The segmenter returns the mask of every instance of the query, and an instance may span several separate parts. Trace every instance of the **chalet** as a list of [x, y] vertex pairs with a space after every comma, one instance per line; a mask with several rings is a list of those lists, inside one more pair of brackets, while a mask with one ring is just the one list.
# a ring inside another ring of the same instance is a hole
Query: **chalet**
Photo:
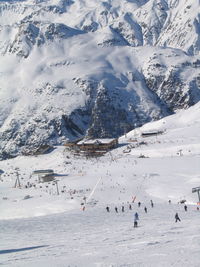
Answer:
[[80, 139], [77, 139], [73, 141], [69, 141], [63, 145], [66, 146], [64, 147], [71, 149], [75, 149], [75, 151], [77, 147], [77, 143], [81, 141], [82, 140], [84, 139], [82, 138], [78, 138]]
[[77, 145], [81, 151], [107, 151], [116, 147], [117, 147], [118, 143], [118, 139], [114, 138], [112, 139], [95, 139], [83, 140], [77, 143]]
[[38, 177], [38, 181], [41, 182], [49, 182], [54, 180], [55, 178], [55, 174], [53, 170], [51, 169], [48, 169], [44, 170], [37, 170], [33, 171], [32, 175], [37, 175]]

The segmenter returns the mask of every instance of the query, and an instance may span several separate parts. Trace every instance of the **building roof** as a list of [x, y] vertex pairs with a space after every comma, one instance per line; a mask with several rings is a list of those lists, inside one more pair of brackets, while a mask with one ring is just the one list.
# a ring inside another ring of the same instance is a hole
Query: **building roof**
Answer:
[[97, 144], [108, 144], [116, 140], [115, 138], [107, 138], [102, 139], [96, 139], [82, 140], [76, 144], [81, 145], [82, 145], [86, 144], [84, 145]]
[[149, 131], [144, 131], [143, 130], [142, 135], [149, 135], [160, 134], [164, 132], [160, 130], [151, 130]]
[[51, 169], [47, 169], [45, 170], [37, 170], [33, 171], [33, 174], [52, 174], [55, 172]]

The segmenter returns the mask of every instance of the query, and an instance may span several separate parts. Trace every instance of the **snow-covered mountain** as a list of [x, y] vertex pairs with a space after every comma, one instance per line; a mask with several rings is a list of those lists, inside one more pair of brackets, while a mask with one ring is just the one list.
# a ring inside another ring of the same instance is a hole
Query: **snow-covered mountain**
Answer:
[[60, 144], [65, 142], [69, 139], [75, 139], [86, 135], [96, 137], [105, 137], [118, 136], [149, 121], [156, 120], [172, 113], [179, 109], [186, 108], [200, 101], [200, 62], [199, 58], [200, 44], [200, 5], [199, 0], [142, 0], [107, 0], [103, 1], [93, 0], [38, 0], [12, 1], [0, 1], [0, 154], [0, 158], [7, 158], [28, 151], [45, 144]]

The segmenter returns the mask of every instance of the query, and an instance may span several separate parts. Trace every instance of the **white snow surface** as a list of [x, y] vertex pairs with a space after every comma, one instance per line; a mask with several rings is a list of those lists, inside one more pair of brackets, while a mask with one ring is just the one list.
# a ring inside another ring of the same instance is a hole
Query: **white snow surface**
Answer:
[[[0, 188], [0, 265], [5, 266], [28, 267], [37, 266], [71, 266], [132, 267], [145, 266], [149, 267], [172, 266], [196, 267], [200, 265], [199, 251], [200, 247], [200, 213], [197, 209], [197, 194], [192, 192], [192, 188], [200, 186], [200, 102], [187, 110], [146, 125], [127, 134], [119, 139], [120, 146], [99, 158], [86, 158], [74, 155], [64, 147], [60, 146], [49, 154], [37, 156], [22, 156], [0, 162], [0, 169], [5, 172], [1, 175]], [[37, 176], [30, 177], [33, 171], [38, 169], [53, 169], [57, 175], [59, 195], [57, 195], [56, 185], [51, 182], [47, 183], [38, 183]], [[164, 131], [160, 135], [142, 138], [140, 134], [144, 131]], [[134, 214], [137, 210], [139, 215], [138, 228], [133, 228]], [[21, 187], [14, 188], [16, 176], [18, 170]], [[184, 211], [183, 204], [178, 204], [179, 200], [186, 200], [188, 211]], [[175, 223], [174, 215], [178, 211], [181, 221]], [[25, 189], [28, 182], [37, 186]], [[85, 211], [82, 210], [84, 199], [86, 197]], [[121, 205], [125, 205], [125, 213], [121, 212]], [[119, 214], [114, 211], [114, 206], [118, 206]], [[150, 200], [154, 201], [154, 207], [150, 207]], [[110, 213], [106, 212], [107, 204], [110, 208]], [[138, 201], [142, 202], [141, 207], [137, 206]], [[148, 210], [147, 215], [144, 211], [145, 205]], [[132, 210], [127, 209], [131, 202]], [[167, 200], [172, 200], [170, 205]]]

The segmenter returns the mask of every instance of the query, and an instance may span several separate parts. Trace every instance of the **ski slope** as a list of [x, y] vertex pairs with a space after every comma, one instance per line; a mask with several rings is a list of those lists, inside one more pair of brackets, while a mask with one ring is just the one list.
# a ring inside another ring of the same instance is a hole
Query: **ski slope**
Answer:
[[[120, 213], [116, 215], [113, 211], [107, 215], [103, 207], [95, 207], [84, 212], [78, 211], [36, 218], [32, 218], [19, 220], [1, 221], [1, 241], [3, 236], [4, 244], [1, 245], [0, 256], [2, 266], [31, 266], [74, 266], [158, 266], [199, 266], [200, 261], [199, 256], [199, 244], [200, 240], [199, 231], [199, 213], [191, 207], [187, 213], [183, 212], [182, 206], [170, 205], [166, 204], [158, 204], [145, 215], [142, 208], [138, 211], [140, 217], [138, 229], [134, 229], [132, 212], [125, 211], [125, 214]], [[182, 221], [176, 225], [173, 218], [175, 210], [178, 210]]]
[[[120, 146], [99, 159], [91, 158], [76, 157], [62, 145], [49, 154], [37, 156], [20, 157], [0, 162], [0, 167], [4, 172], [1, 177], [0, 186], [0, 238], [4, 241], [0, 243], [0, 263], [4, 266], [64, 266], [115, 266], [151, 266], [199, 266], [200, 229], [199, 222], [200, 212], [197, 208], [197, 194], [192, 194], [192, 188], [200, 185], [200, 115], [200, 105], [197, 104], [189, 109], [155, 122], [147, 124], [129, 133], [119, 139]], [[38, 183], [35, 176], [29, 177], [35, 169], [53, 169], [57, 174], [59, 193], [57, 196], [56, 186], [51, 183]], [[162, 130], [163, 134], [144, 138], [140, 136], [143, 131]], [[17, 167], [22, 188], [14, 188]], [[137, 229], [133, 228], [134, 214], [137, 210], [139, 217], [139, 225]], [[189, 211], [184, 211], [184, 205], [177, 203], [185, 199]], [[175, 223], [174, 215], [178, 212], [182, 222]], [[24, 188], [28, 181], [36, 185], [29, 188]], [[86, 197], [85, 211], [82, 210], [83, 197]], [[136, 198], [130, 211], [127, 206], [132, 202], [133, 198]], [[121, 212], [121, 205], [125, 205], [125, 213]], [[110, 208], [110, 213], [105, 212], [107, 204]], [[154, 209], [150, 205], [150, 200], [154, 201]], [[114, 212], [115, 205], [118, 207], [119, 213]], [[141, 208], [137, 206], [138, 200], [142, 203]], [[146, 215], [144, 211], [145, 206], [149, 209]], [[172, 203], [168, 204], [169, 198]]]

